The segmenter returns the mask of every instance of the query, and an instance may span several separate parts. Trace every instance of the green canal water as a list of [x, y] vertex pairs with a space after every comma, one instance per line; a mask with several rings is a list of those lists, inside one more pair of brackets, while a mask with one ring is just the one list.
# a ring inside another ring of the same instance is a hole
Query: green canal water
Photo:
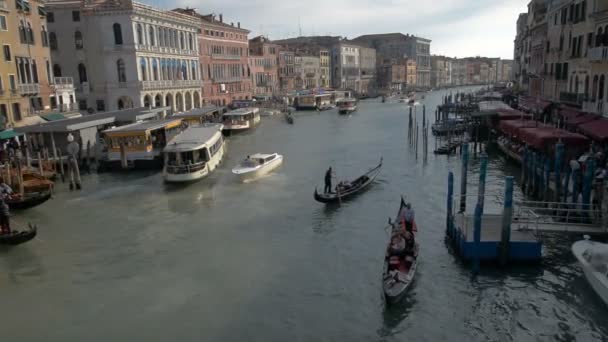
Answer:
[[[362, 101], [357, 112], [350, 116], [339, 116], [336, 111], [296, 113], [295, 125], [287, 125], [282, 117], [264, 118], [258, 130], [229, 138], [227, 159], [210, 178], [184, 187], [167, 187], [158, 172], [86, 175], [82, 192], [70, 192], [60, 183], [54, 200], [15, 216], [15, 221], [32, 221], [40, 225], [38, 238], [27, 244], [0, 251], [0, 332], [2, 341], [443, 341], [605, 341], [608, 335], [607, 308], [591, 290], [569, 249], [578, 236], [545, 235], [544, 261], [539, 265], [496, 269], [486, 265], [477, 279], [448, 249], [444, 237], [448, 170], [454, 170], [458, 190], [460, 159], [432, 155], [435, 141], [431, 139], [426, 163], [420, 146], [418, 158], [407, 142], [407, 113], [405, 104]], [[381, 271], [387, 235], [384, 229], [389, 216], [395, 216], [400, 194], [415, 205], [421, 247], [420, 262], [415, 281], [404, 303], [386, 308], [381, 294]], [[334, 209], [313, 201], [314, 186], [322, 186], [323, 173], [331, 164], [340, 178], [356, 176], [376, 164], [382, 155], [385, 164], [374, 185], [363, 195]], [[277, 152], [285, 155], [284, 165], [275, 173], [250, 184], [238, 183], [229, 170], [244, 156], [256, 152]], [[487, 193], [501, 193], [504, 175], [518, 172], [499, 155], [490, 154]], [[423, 101], [430, 115], [446, 92], [430, 92]], [[469, 180], [476, 184], [478, 161], [472, 157]], [[486, 200], [486, 211], [500, 210], [494, 202]], [[421, 124], [421, 106], [416, 111]], [[473, 183], [468, 193], [477, 192]]]

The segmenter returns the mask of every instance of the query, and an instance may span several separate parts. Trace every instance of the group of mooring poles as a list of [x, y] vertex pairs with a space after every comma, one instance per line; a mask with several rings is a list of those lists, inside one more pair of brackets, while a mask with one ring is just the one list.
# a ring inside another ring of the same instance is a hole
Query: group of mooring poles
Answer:
[[[482, 220], [484, 211], [486, 178], [487, 172], [488, 158], [486, 153], [482, 152], [480, 156], [480, 166], [478, 192], [477, 201], [474, 212], [472, 271], [473, 275], [477, 275], [480, 270], [481, 254], [480, 256]], [[505, 184], [501, 236], [498, 255], [501, 265], [506, 265], [509, 259], [510, 251], [511, 226], [513, 211], [513, 177], [508, 175], [505, 179]], [[458, 214], [464, 215], [466, 210], [467, 185], [467, 180], [469, 156], [469, 145], [466, 141], [462, 146], [461, 182], [459, 210]], [[450, 238], [454, 239], [455, 226], [453, 201], [454, 191], [454, 175], [451, 170], [448, 175], [447, 211], [446, 224], [446, 235]]]
[[426, 119], [426, 107], [427, 106], [423, 105], [422, 118], [422, 126], [420, 127], [417, 121], [417, 117], [414, 106], [409, 107], [408, 134], [408, 138], [409, 146], [415, 151], [415, 155], [416, 161], [418, 158], [419, 133], [422, 133], [422, 152], [425, 163], [428, 157], [428, 144], [429, 126]]

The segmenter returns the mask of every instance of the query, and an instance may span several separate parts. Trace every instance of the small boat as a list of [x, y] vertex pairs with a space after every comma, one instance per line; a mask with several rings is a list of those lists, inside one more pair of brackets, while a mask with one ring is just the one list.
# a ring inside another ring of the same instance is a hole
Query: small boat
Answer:
[[522, 156], [516, 152], [512, 150], [509, 146], [509, 142], [506, 140], [498, 138], [500, 139], [497, 142], [498, 148], [508, 157], [514, 161], [520, 164], [522, 163]]
[[0, 245], [16, 245], [21, 244], [33, 239], [37, 234], [37, 226], [29, 224], [29, 230], [12, 230], [10, 234], [0, 234]]
[[266, 109], [262, 111], [261, 110], [260, 116], [265, 117], [273, 116], [278, 113], [280, 113], [280, 111], [275, 109]]
[[285, 114], [285, 116], [287, 123], [292, 124], [294, 124], [294, 119], [293, 115], [289, 112]]
[[404, 229], [399, 221], [399, 217], [401, 212], [406, 206], [403, 196], [394, 223], [389, 219], [389, 225], [391, 228], [391, 236], [385, 257], [383, 272], [383, 290], [385, 298], [388, 303], [393, 303], [397, 302], [402, 298], [413, 281], [417, 267], [417, 261], [419, 246], [415, 238], [416, 227], [414, 222], [413, 226], [412, 233], [414, 235], [414, 246], [410, 256], [407, 252], [404, 256], [391, 255], [388, 251], [392, 248], [393, 239], [402, 239], [403, 247], [405, 249], [405, 240], [399, 235]]
[[236, 167], [232, 169], [233, 174], [237, 175], [241, 181], [249, 181], [257, 178], [269, 173], [280, 166], [283, 160], [283, 156], [277, 153], [265, 154], [258, 153], [247, 157]]
[[51, 198], [51, 191], [49, 188], [48, 190], [36, 192], [25, 192], [22, 197], [19, 193], [12, 194], [6, 202], [11, 210], [22, 210], [34, 207], [41, 204], [45, 202]]
[[339, 109], [339, 113], [342, 114], [349, 114], [357, 110], [357, 100], [353, 98], [344, 98], [337, 101], [336, 100], [336, 104]]
[[580, 241], [575, 242], [572, 246], [572, 252], [579, 262], [587, 280], [596, 293], [600, 296], [604, 303], [608, 304], [608, 244], [601, 243], [589, 240], [589, 236], [585, 236], [585, 239]]
[[331, 104], [324, 104], [318, 107], [319, 112], [320, 111], [324, 111], [329, 110], [336, 108], [336, 106]]
[[336, 192], [326, 193], [318, 193], [317, 187], [315, 188], [314, 197], [315, 200], [322, 203], [338, 203], [351, 197], [367, 188], [372, 183], [379, 173], [382, 165], [382, 157], [380, 163], [375, 167], [371, 169], [361, 176], [352, 181], [340, 182], [336, 188]]

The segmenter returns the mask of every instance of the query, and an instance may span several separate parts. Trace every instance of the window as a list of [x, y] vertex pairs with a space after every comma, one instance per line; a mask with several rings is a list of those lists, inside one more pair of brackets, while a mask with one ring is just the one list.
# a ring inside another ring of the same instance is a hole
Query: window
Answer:
[[96, 107], [97, 111], [101, 112], [105, 111], [105, 104], [104, 100], [97, 100], [96, 103]]
[[61, 77], [62, 75], [61, 67], [57, 64], [54, 64], [53, 67], [53, 73], [54, 77]]
[[6, 61], [10, 61], [12, 60], [10, 46], [8, 45], [3, 45], [4, 60]]
[[113, 26], [113, 30], [115, 45], [122, 45], [123, 43], [122, 33], [121, 29], [121, 25], [117, 23], [114, 23]]
[[18, 103], [14, 103], [12, 104], [13, 110], [13, 118], [15, 121], [19, 121], [23, 119], [22, 118], [20, 108], [20, 104]]
[[179, 34], [179, 38], [180, 44], [179, 48], [183, 50], [184, 48], [185, 50], [184, 41], [184, 37], [183, 32], [180, 32]]
[[154, 80], [158, 80], [159, 79], [158, 74], [158, 64], [156, 59], [153, 59], [152, 62], [152, 77]]
[[149, 45], [151, 46], [155, 46], [155, 36], [154, 29], [151, 25], [149, 28]]
[[74, 34], [75, 44], [75, 48], [78, 50], [83, 49], [83, 39], [82, 34], [80, 31], [76, 31]]
[[80, 20], [80, 12], [78, 11], [72, 11], [72, 20], [75, 22], [79, 22]]
[[6, 17], [2, 15], [0, 15], [0, 30], [7, 31], [7, 26]]
[[58, 47], [58, 43], [56, 35], [54, 32], [50, 32], [49, 37], [49, 41], [50, 49], [52, 50], [56, 50]]
[[48, 36], [45, 26], [42, 26], [41, 36], [41, 40], [43, 47], [49, 47]]
[[146, 81], [147, 79], [147, 66], [146, 59], [142, 57], [140, 60], [140, 66], [141, 76], [141, 80]]
[[39, 83], [37, 67], [36, 61], [32, 59], [31, 62], [32, 73], [32, 77], [33, 83]]
[[51, 77], [51, 73], [50, 64], [49, 60], [44, 61], [46, 62], [46, 70], [47, 80], [49, 84], [54, 83]]
[[33, 45], [34, 43], [34, 34], [30, 23], [28, 21], [27, 26], [27, 43]]
[[87, 101], [85, 100], [79, 100], [78, 104], [79, 108], [79, 110], [87, 110]]
[[562, 72], [563, 72], [562, 77], [563, 80], [567, 80], [568, 78], [568, 63], [564, 63], [563, 65]]
[[137, 33], [137, 42], [139, 45], [143, 45], [143, 32], [141, 24], [137, 24], [137, 29], [136, 27]]
[[6, 123], [8, 120], [8, 110], [6, 105], [4, 104], [0, 104], [0, 115]]
[[19, 27], [18, 26], [20, 42], [23, 44], [26, 44], [27, 42], [27, 37], [25, 25], [23, 20], [20, 20]]
[[47, 12], [46, 18], [48, 23], [54, 23], [54, 13], [52, 12]]
[[190, 33], [189, 32], [188, 39], [189, 50], [193, 51], [194, 49], [193, 39], [193, 35]]
[[126, 82], [126, 74], [124, 62], [122, 59], [119, 59], [116, 64], [117, 64], [117, 70], [118, 82]]
[[16, 90], [16, 80], [15, 75], [11, 75], [13, 74], [9, 75], [9, 89], [14, 90]]
[[86, 82], [88, 81], [87, 76], [86, 68], [84, 64], [83, 63], [79, 63], [78, 67], [78, 71], [79, 79], [81, 84]]

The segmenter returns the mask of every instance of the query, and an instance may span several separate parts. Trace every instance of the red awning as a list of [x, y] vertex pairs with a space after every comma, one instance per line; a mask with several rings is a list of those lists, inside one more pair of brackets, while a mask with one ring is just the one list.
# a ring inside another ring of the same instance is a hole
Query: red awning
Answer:
[[533, 128], [521, 128], [519, 131], [519, 139], [523, 142], [539, 150], [545, 150], [548, 148], [552, 148], [560, 139], [568, 148], [577, 147], [585, 147], [589, 144], [589, 139], [583, 135], [549, 127], [535, 127]]
[[499, 120], [505, 120], [526, 119], [531, 119], [532, 115], [513, 109], [501, 109], [497, 110]]
[[603, 141], [608, 139], [608, 120], [600, 119], [601, 120], [596, 120], [584, 123], [579, 125], [578, 128], [581, 133], [586, 135], [595, 140], [599, 141]]
[[577, 117], [586, 114], [582, 110], [575, 108], [567, 106], [561, 106], [559, 110], [559, 114], [562, 118], [568, 122]]
[[525, 128], [549, 127], [551, 127], [542, 123], [532, 120], [502, 120], [499, 125], [499, 130], [505, 134], [513, 136], [518, 136], [520, 129]]
[[525, 110], [543, 112], [551, 103], [552, 102], [546, 100], [534, 98], [532, 97], [524, 97], [526, 98], [522, 98], [519, 102], [519, 107]]
[[597, 120], [601, 118], [601, 116], [600, 115], [592, 114], [584, 114], [582, 115], [581, 115], [565, 121], [566, 126], [570, 128], [576, 128], [580, 125], [589, 122]]

